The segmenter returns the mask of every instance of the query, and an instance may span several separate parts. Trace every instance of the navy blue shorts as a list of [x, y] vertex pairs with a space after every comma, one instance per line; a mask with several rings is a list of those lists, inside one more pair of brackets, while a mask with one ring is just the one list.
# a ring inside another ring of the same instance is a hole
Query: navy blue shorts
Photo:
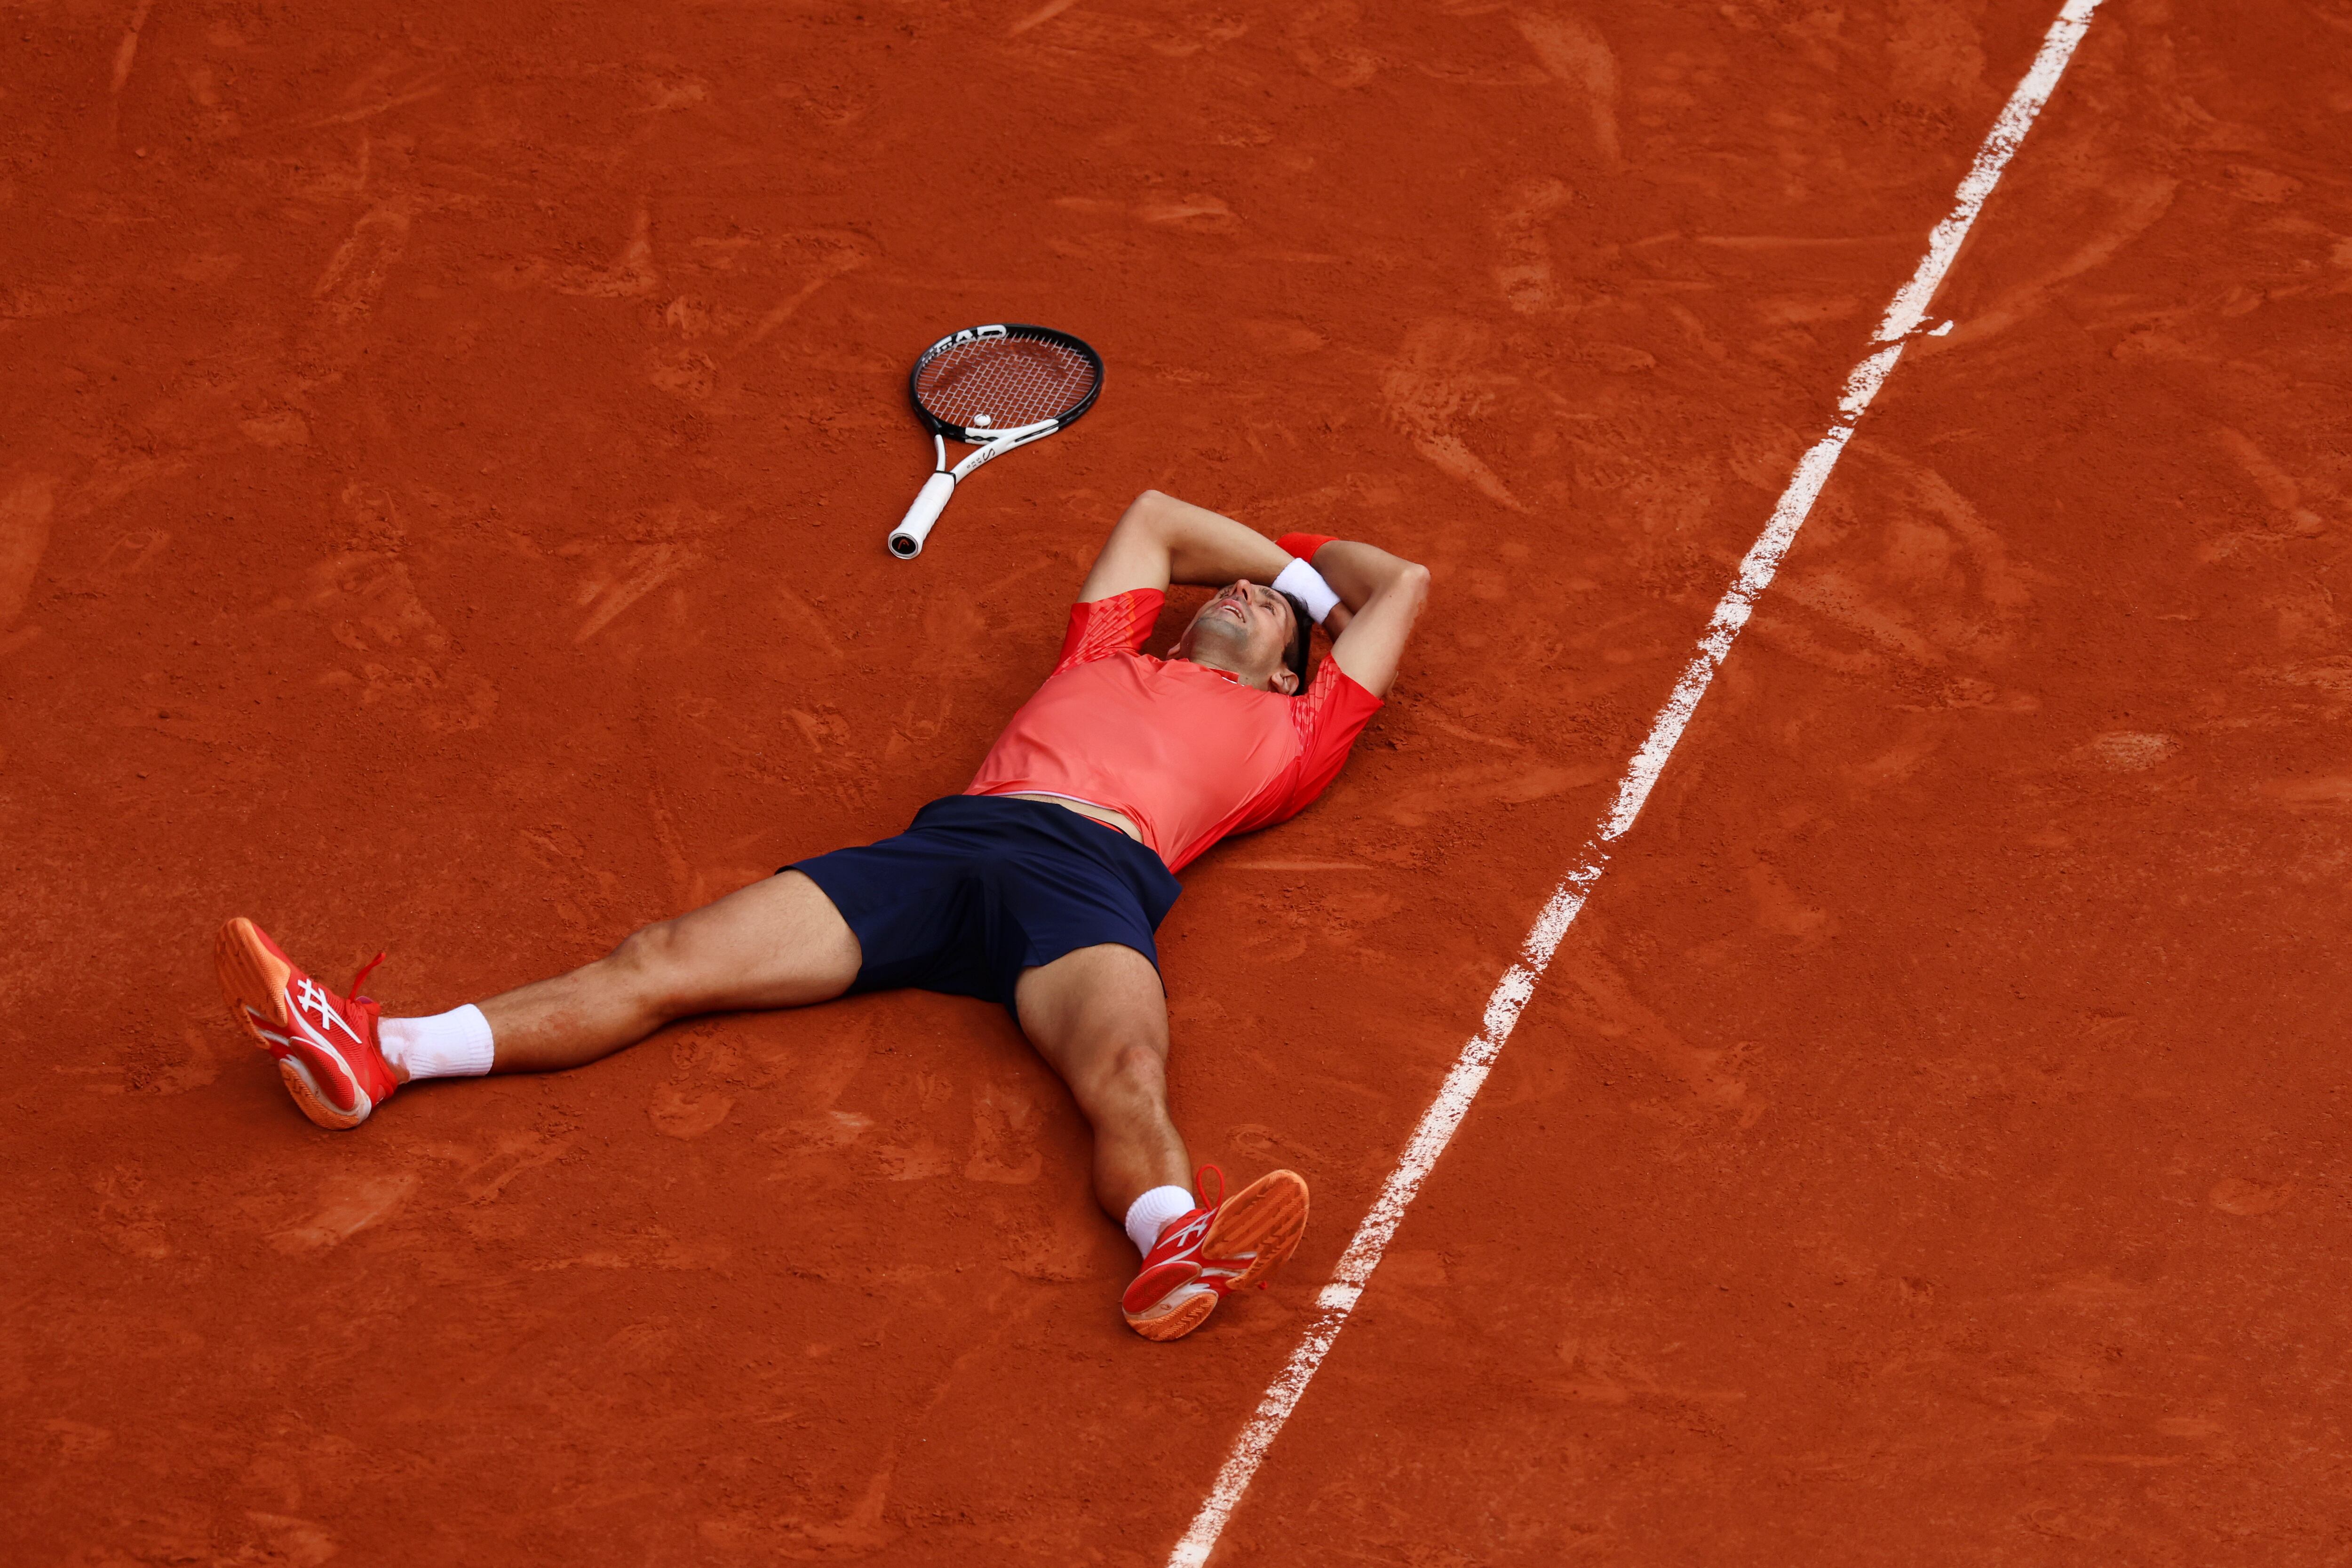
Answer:
[[1020, 974], [1080, 948], [1112, 942], [1137, 950], [1158, 966], [1154, 932], [1182, 889], [1157, 855], [1124, 834], [1055, 804], [1003, 797], [957, 795], [927, 804], [904, 833], [866, 847], [839, 850], [787, 866], [810, 877], [835, 904], [862, 944], [862, 964], [851, 992], [911, 987], [991, 999], [1012, 1008]]

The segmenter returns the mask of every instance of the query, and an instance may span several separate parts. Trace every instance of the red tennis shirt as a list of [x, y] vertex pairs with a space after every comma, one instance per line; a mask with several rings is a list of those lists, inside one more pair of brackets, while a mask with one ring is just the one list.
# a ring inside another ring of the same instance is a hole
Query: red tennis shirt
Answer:
[[1293, 699], [1244, 685], [1224, 673], [1184, 659], [1161, 660], [1139, 651], [1165, 602], [1162, 591], [1139, 589], [1073, 607], [1060, 658], [1040, 689], [1017, 711], [987, 756], [966, 795], [1052, 794], [1120, 812], [1135, 824], [1146, 844], [1176, 871], [1226, 837], [1286, 820], [1318, 797], [1338, 774], [1357, 736], [1382, 703], [1326, 657], [1305, 693]]

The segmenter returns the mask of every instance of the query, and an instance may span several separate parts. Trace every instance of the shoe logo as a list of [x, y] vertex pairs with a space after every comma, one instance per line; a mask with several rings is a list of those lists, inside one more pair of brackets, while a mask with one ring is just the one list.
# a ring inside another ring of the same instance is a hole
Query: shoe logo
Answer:
[[[354, 1074], [348, 1058], [299, 1013], [294, 1016], [295, 1034], [284, 1034], [269, 1026], [266, 1019], [248, 1005], [243, 1009], [252, 1028], [276, 1058], [299, 1068], [311, 1090], [337, 1112], [348, 1114], [354, 1108], [363, 1118], [373, 1102]], [[341, 1025], [343, 1021], [331, 1011], [326, 1015]], [[341, 1104], [340, 1098], [352, 1101], [351, 1107]]]
[[1180, 1255], [1195, 1247], [1204, 1239], [1211, 1223], [1214, 1216], [1213, 1213], [1203, 1215], [1164, 1240], [1161, 1245], [1171, 1247], [1174, 1254]]
[[340, 1027], [355, 1044], [364, 1044], [363, 1040], [332, 1004], [331, 994], [305, 975], [289, 999], [299, 1012], [306, 1011], [317, 1017], [322, 1037], [327, 1026]]

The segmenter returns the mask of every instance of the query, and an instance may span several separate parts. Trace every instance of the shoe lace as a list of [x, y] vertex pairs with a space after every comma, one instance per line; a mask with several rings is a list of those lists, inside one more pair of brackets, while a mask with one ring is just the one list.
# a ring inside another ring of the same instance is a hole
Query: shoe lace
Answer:
[[353, 1002], [372, 1000], [361, 995], [361, 988], [369, 975], [386, 958], [386, 952], [380, 951], [375, 956], [360, 968], [354, 976], [347, 994]]
[[[1222, 1205], [1224, 1194], [1224, 1180], [1221, 1169], [1213, 1164], [1204, 1164], [1195, 1170], [1195, 1192], [1202, 1207], [1213, 1209]], [[1213, 1184], [1214, 1194], [1210, 1194]]]

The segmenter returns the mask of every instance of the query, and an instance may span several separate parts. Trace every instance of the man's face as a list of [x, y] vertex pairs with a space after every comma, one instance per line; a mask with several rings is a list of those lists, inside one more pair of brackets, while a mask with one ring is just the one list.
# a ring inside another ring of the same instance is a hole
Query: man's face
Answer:
[[1242, 579], [1219, 591], [1197, 614], [1177, 644], [1177, 655], [1229, 668], [1253, 684], [1293, 695], [1298, 681], [1284, 661], [1297, 626], [1288, 602], [1270, 587]]

